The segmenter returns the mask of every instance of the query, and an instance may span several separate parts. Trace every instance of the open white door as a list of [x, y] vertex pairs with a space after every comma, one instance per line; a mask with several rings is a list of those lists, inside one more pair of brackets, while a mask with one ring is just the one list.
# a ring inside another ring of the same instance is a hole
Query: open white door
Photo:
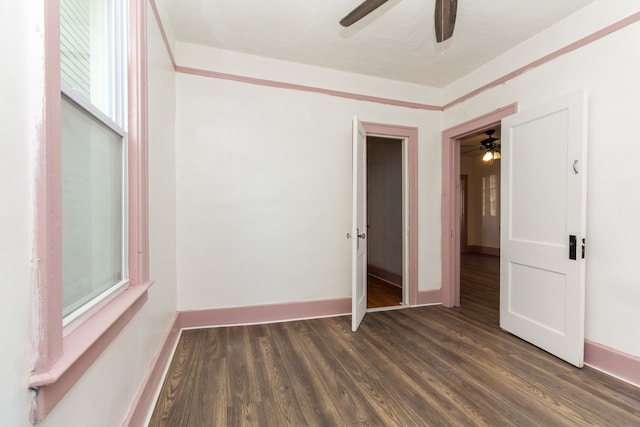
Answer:
[[580, 91], [539, 107], [523, 111], [502, 120], [501, 196], [501, 280], [500, 324], [502, 328], [578, 367], [583, 365], [584, 335], [585, 262], [583, 245], [586, 228], [586, 92]]
[[353, 134], [352, 138], [353, 154], [352, 162], [353, 186], [353, 218], [350, 236], [352, 240], [352, 330], [356, 332], [367, 310], [367, 253], [365, 236], [366, 223], [366, 132], [356, 115], [353, 119]]

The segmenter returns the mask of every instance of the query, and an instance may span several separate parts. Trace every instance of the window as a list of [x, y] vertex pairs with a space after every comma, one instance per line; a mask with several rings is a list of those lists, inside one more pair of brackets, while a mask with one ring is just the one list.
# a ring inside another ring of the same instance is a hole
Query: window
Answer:
[[126, 197], [127, 178], [125, 173], [126, 157], [125, 100], [124, 67], [124, 15], [121, 0], [60, 0], [60, 61], [62, 102], [61, 113], [62, 275], [64, 325], [68, 325], [128, 283], [126, 237], [127, 220]]
[[34, 348], [33, 368], [27, 384], [35, 390], [31, 416], [32, 424], [42, 420], [74, 385], [147, 300], [147, 291], [150, 286], [148, 253], [147, 156], [146, 53], [145, 39], [147, 2], [143, 0], [49, 0], [43, 2], [44, 34], [44, 97], [36, 179], [35, 253]]
[[481, 195], [482, 201], [482, 205], [481, 203], [482, 209], [482, 217], [486, 216], [486, 197], [487, 193], [486, 188], [487, 187], [486, 182], [486, 176], [483, 176], [482, 179], [482, 197]]
[[[497, 216], [498, 204], [498, 197], [497, 176], [493, 174], [489, 176], [482, 176], [482, 182], [481, 205], [482, 217], [487, 216], [487, 204], [489, 207], [489, 215], [493, 217]], [[487, 180], [488, 182], [488, 192], [487, 189]]]
[[490, 216], [497, 216], [497, 202], [498, 198], [497, 191], [497, 176], [493, 173], [489, 178], [489, 194]]

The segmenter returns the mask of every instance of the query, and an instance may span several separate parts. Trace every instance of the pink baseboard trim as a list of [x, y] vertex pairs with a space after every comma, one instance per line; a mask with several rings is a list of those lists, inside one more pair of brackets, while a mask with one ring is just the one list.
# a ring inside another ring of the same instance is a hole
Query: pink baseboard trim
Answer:
[[251, 306], [182, 311], [178, 314], [178, 328], [191, 328], [242, 324], [253, 324], [294, 320], [310, 318], [346, 315], [351, 314], [352, 299], [348, 297], [335, 299]]
[[176, 312], [173, 321], [164, 337], [158, 350], [151, 362], [149, 368], [131, 405], [129, 412], [122, 425], [126, 427], [143, 427], [146, 421], [148, 415], [152, 409], [156, 392], [162, 381], [166, 366], [170, 363], [170, 358], [174, 349], [180, 334], [180, 330], [177, 325], [178, 315]]
[[585, 340], [584, 349], [584, 358], [585, 364], [613, 376], [640, 387], [640, 357], [630, 355], [597, 343]]
[[402, 275], [383, 269], [371, 264], [367, 264], [367, 273], [393, 285], [402, 288], [403, 284], [403, 279]]
[[442, 289], [436, 289], [438, 290], [419, 291], [418, 296], [418, 305], [425, 305], [442, 304]]
[[467, 248], [467, 252], [470, 253], [482, 254], [487, 255], [495, 256], [499, 257], [500, 255], [500, 248], [491, 247], [487, 247], [475, 245], [469, 245]]

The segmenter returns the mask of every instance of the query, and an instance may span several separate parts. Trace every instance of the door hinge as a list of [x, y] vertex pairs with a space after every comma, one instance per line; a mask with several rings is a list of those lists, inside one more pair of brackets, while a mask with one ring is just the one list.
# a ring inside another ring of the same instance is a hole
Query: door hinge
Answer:
[[586, 246], [586, 239], [584, 238], [582, 238], [582, 247], [581, 256], [583, 260], [585, 258]]

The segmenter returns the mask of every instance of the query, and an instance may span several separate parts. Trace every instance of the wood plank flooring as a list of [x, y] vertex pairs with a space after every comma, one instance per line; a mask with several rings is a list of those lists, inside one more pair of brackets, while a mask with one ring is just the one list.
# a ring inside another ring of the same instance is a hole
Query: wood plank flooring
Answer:
[[371, 275], [368, 275], [367, 292], [367, 308], [376, 308], [394, 306], [399, 306], [402, 302], [402, 288], [390, 284]]
[[589, 368], [577, 369], [499, 329], [498, 324], [497, 259], [484, 256], [463, 256], [461, 307], [450, 309], [434, 306], [368, 313], [357, 333], [351, 333], [349, 316], [272, 324], [183, 331], [149, 426], [529, 426], [640, 426], [640, 389]]

